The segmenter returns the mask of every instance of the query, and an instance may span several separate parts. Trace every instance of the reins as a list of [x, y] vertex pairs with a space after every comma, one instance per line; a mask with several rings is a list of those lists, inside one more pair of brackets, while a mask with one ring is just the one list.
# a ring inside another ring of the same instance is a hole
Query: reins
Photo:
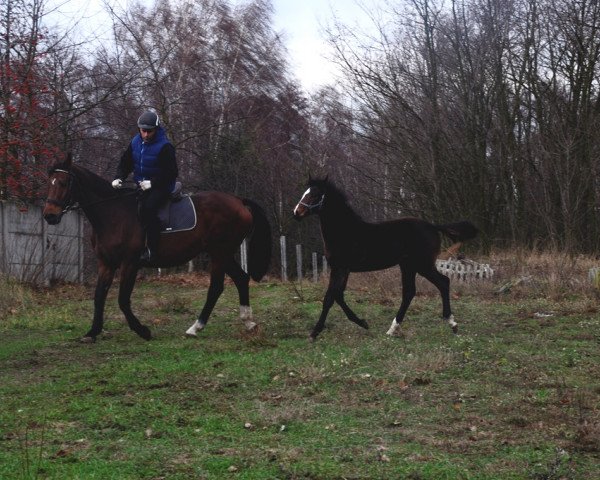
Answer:
[[77, 210], [98, 204], [133, 195], [138, 193], [138, 189], [133, 189], [128, 192], [86, 203], [87, 204], [82, 205], [78, 202], [72, 203], [72, 188], [74, 181], [78, 181], [77, 177], [70, 171], [58, 168], [54, 168], [50, 173], [51, 174], [58, 172], [67, 174], [69, 178], [68, 190], [69, 194], [69, 202], [57, 200], [53, 198], [47, 198], [46, 202], [59, 207], [62, 208], [62, 214], [67, 213], [70, 211]]

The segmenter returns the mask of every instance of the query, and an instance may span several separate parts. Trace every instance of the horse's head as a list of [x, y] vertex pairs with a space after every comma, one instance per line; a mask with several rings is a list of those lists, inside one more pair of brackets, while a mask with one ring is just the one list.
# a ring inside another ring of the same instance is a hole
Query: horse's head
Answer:
[[300, 200], [293, 210], [293, 215], [296, 220], [300, 220], [308, 215], [319, 212], [322, 207], [328, 183], [327, 176], [323, 179], [315, 179], [309, 176], [308, 188], [301, 198]]
[[61, 220], [62, 216], [71, 206], [73, 202], [73, 195], [72, 191], [73, 185], [73, 175], [71, 171], [72, 163], [72, 156], [69, 152], [65, 161], [56, 163], [49, 169], [48, 190], [47, 198], [44, 205], [43, 216], [47, 223], [51, 225], [57, 225]]

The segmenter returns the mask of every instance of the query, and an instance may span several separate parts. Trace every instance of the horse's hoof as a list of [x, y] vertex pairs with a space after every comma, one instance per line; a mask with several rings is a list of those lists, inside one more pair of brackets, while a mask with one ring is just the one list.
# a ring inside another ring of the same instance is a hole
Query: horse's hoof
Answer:
[[369, 326], [367, 322], [363, 320], [361, 320], [359, 324], [359, 326], [360, 326], [365, 329], [368, 330], [369, 328]]
[[198, 335], [195, 333], [189, 332], [189, 331], [185, 333], [185, 337], [188, 338], [198, 338]]
[[452, 326], [452, 330], [453, 334], [458, 335], [458, 326]]
[[246, 321], [245, 323], [244, 321], [245, 328], [247, 332], [252, 332], [258, 329], [258, 324], [252, 321]]
[[85, 344], [91, 344], [96, 342], [96, 337], [92, 336], [85, 336], [81, 338], [80, 338], [79, 342]]

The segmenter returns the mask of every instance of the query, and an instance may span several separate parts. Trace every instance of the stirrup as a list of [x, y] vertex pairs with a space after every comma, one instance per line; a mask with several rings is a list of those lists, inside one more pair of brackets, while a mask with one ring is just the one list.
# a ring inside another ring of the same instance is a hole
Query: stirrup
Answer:
[[153, 256], [152, 251], [148, 248], [146, 247], [143, 251], [140, 257], [140, 262], [143, 263], [147, 263], [153, 260]]

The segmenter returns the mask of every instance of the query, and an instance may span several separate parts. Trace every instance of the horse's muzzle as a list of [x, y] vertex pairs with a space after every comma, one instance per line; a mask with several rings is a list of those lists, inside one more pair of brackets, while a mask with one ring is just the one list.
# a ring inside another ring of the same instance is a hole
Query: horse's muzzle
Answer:
[[50, 225], [55, 225], [59, 223], [60, 223], [62, 217], [62, 213], [57, 214], [53, 213], [47, 213], [43, 215], [44, 220]]

